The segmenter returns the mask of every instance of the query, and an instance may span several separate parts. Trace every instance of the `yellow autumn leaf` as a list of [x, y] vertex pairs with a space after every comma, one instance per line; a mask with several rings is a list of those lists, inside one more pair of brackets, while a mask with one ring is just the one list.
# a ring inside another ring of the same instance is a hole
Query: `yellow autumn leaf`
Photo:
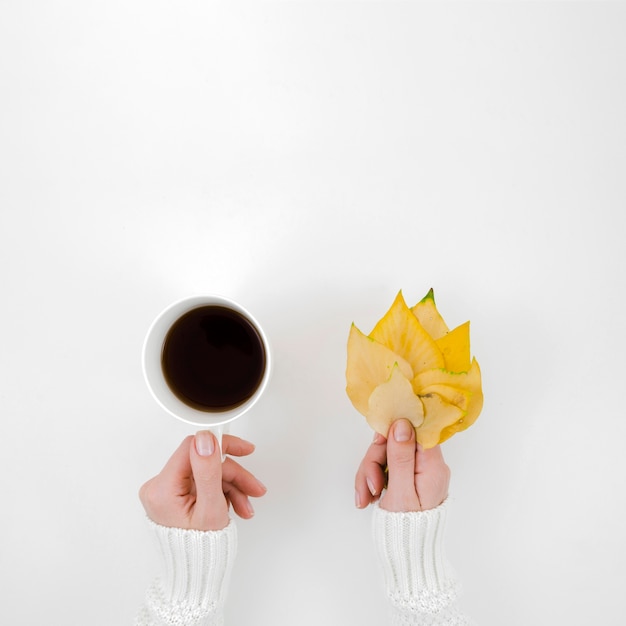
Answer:
[[435, 393], [420, 397], [424, 407], [424, 419], [419, 428], [416, 428], [416, 439], [425, 449], [433, 447], [441, 443], [441, 434], [444, 429], [458, 423], [465, 418], [465, 412], [457, 406], [445, 402], [441, 396]]
[[434, 341], [422, 326], [406, 304], [401, 292], [399, 292], [392, 305], [385, 315], [376, 325], [369, 336], [376, 341], [384, 345], [407, 361], [415, 373], [434, 368], [442, 368], [445, 364], [444, 357]]
[[406, 418], [416, 427], [420, 426], [424, 420], [424, 408], [421, 400], [414, 393], [411, 383], [402, 373], [399, 366], [395, 363], [389, 380], [377, 386], [369, 397], [368, 404], [367, 421], [374, 430], [386, 436], [391, 425], [396, 419]]
[[469, 320], [437, 339], [435, 342], [443, 355], [445, 363], [445, 369], [452, 372], [465, 372], [469, 370], [471, 359], [470, 351]]
[[348, 342], [348, 358], [346, 370], [346, 378], [347, 384], [346, 391], [355, 408], [365, 416], [368, 412], [368, 401], [374, 389], [379, 385], [389, 380], [393, 367], [397, 364], [400, 370], [409, 381], [413, 380], [414, 375], [411, 366], [401, 357], [385, 346], [366, 336], [353, 324], [350, 330]]
[[417, 441], [425, 448], [433, 447], [474, 423], [482, 410], [483, 400], [481, 373], [476, 359], [471, 359], [468, 321], [451, 331], [437, 309], [432, 288], [423, 299], [410, 309], [400, 291], [390, 308], [375, 326], [369, 336], [364, 335], [353, 323], [348, 340], [348, 359], [346, 371], [347, 393], [354, 406], [377, 432], [387, 436], [389, 426], [398, 418], [410, 419], [415, 428]]
[[419, 393], [419, 397], [427, 396], [432, 394], [436, 394], [441, 397], [444, 401], [458, 407], [465, 413], [468, 411], [473, 394], [470, 390], [443, 384], [433, 384], [428, 386], [421, 388]]
[[463, 390], [471, 394], [462, 425], [458, 430], [464, 430], [474, 423], [482, 410], [483, 400], [481, 372], [477, 360], [473, 359], [467, 372], [456, 373], [443, 370], [431, 370], [418, 374], [413, 380], [413, 387], [414, 391], [418, 396], [431, 386], [437, 384], [444, 385]]
[[427, 333], [435, 340], [438, 339], [447, 333], [449, 329], [436, 307], [434, 296], [434, 290], [431, 288], [426, 296], [411, 309], [411, 310]]

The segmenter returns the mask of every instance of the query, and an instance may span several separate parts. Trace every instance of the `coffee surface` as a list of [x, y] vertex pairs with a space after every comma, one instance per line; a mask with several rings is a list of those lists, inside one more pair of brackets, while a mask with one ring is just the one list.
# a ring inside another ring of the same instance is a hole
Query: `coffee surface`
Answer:
[[198, 410], [214, 412], [225, 411], [239, 406], [252, 396], [262, 381], [266, 363], [266, 358], [262, 340], [255, 326], [244, 316], [229, 308], [212, 305], [198, 307], [186, 313], [173, 324], [165, 338], [162, 353], [162, 366], [164, 377], [172, 391], [182, 402]]

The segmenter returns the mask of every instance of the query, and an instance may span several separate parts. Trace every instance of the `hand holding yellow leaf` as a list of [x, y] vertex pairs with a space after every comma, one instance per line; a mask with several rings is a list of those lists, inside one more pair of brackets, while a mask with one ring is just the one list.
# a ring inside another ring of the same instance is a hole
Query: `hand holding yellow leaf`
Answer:
[[425, 448], [432, 448], [475, 422], [482, 408], [483, 400], [480, 368], [478, 362], [470, 356], [469, 321], [450, 331], [437, 310], [432, 289], [414, 308], [409, 308], [400, 291], [391, 307], [367, 337], [353, 324], [349, 333], [346, 376], [348, 396], [357, 410], [364, 415], [372, 428], [386, 437], [391, 423], [400, 418], [410, 419], [415, 428], [417, 441]]

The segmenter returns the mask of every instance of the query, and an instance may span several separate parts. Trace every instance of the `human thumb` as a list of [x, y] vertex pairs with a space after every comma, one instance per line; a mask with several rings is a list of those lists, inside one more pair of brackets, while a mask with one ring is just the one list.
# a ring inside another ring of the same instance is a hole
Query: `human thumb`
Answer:
[[193, 444], [190, 448], [190, 460], [196, 491], [196, 499], [193, 515], [194, 526], [199, 530], [218, 530], [225, 527], [229, 523], [228, 506], [222, 488], [222, 463], [220, 450], [217, 440], [210, 431], [199, 431], [195, 436]]
[[390, 511], [412, 511], [421, 509], [415, 486], [415, 453], [416, 449], [414, 428], [407, 419], [399, 419], [392, 426], [387, 441], [388, 484], [386, 493], [381, 502], [381, 507]]

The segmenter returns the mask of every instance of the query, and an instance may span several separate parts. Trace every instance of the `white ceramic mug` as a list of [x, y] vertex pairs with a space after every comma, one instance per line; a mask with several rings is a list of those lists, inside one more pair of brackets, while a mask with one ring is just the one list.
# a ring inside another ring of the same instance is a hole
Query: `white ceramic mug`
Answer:
[[[222, 436], [231, 422], [245, 413], [257, 402], [268, 384], [272, 367], [271, 354], [267, 338], [261, 326], [249, 312], [236, 302], [220, 296], [211, 295], [189, 297], [175, 302], [162, 311], [152, 323], [145, 338], [142, 355], [143, 372], [148, 387], [155, 400], [166, 412], [184, 422], [210, 430], [214, 433], [221, 447]], [[214, 408], [201, 410], [183, 402], [170, 387], [163, 372], [162, 359], [164, 344], [170, 330], [179, 319], [190, 311], [206, 306], [214, 306], [223, 307], [241, 315], [254, 327], [261, 342], [265, 357], [265, 365], [260, 382], [249, 398], [233, 408], [223, 410]]]

